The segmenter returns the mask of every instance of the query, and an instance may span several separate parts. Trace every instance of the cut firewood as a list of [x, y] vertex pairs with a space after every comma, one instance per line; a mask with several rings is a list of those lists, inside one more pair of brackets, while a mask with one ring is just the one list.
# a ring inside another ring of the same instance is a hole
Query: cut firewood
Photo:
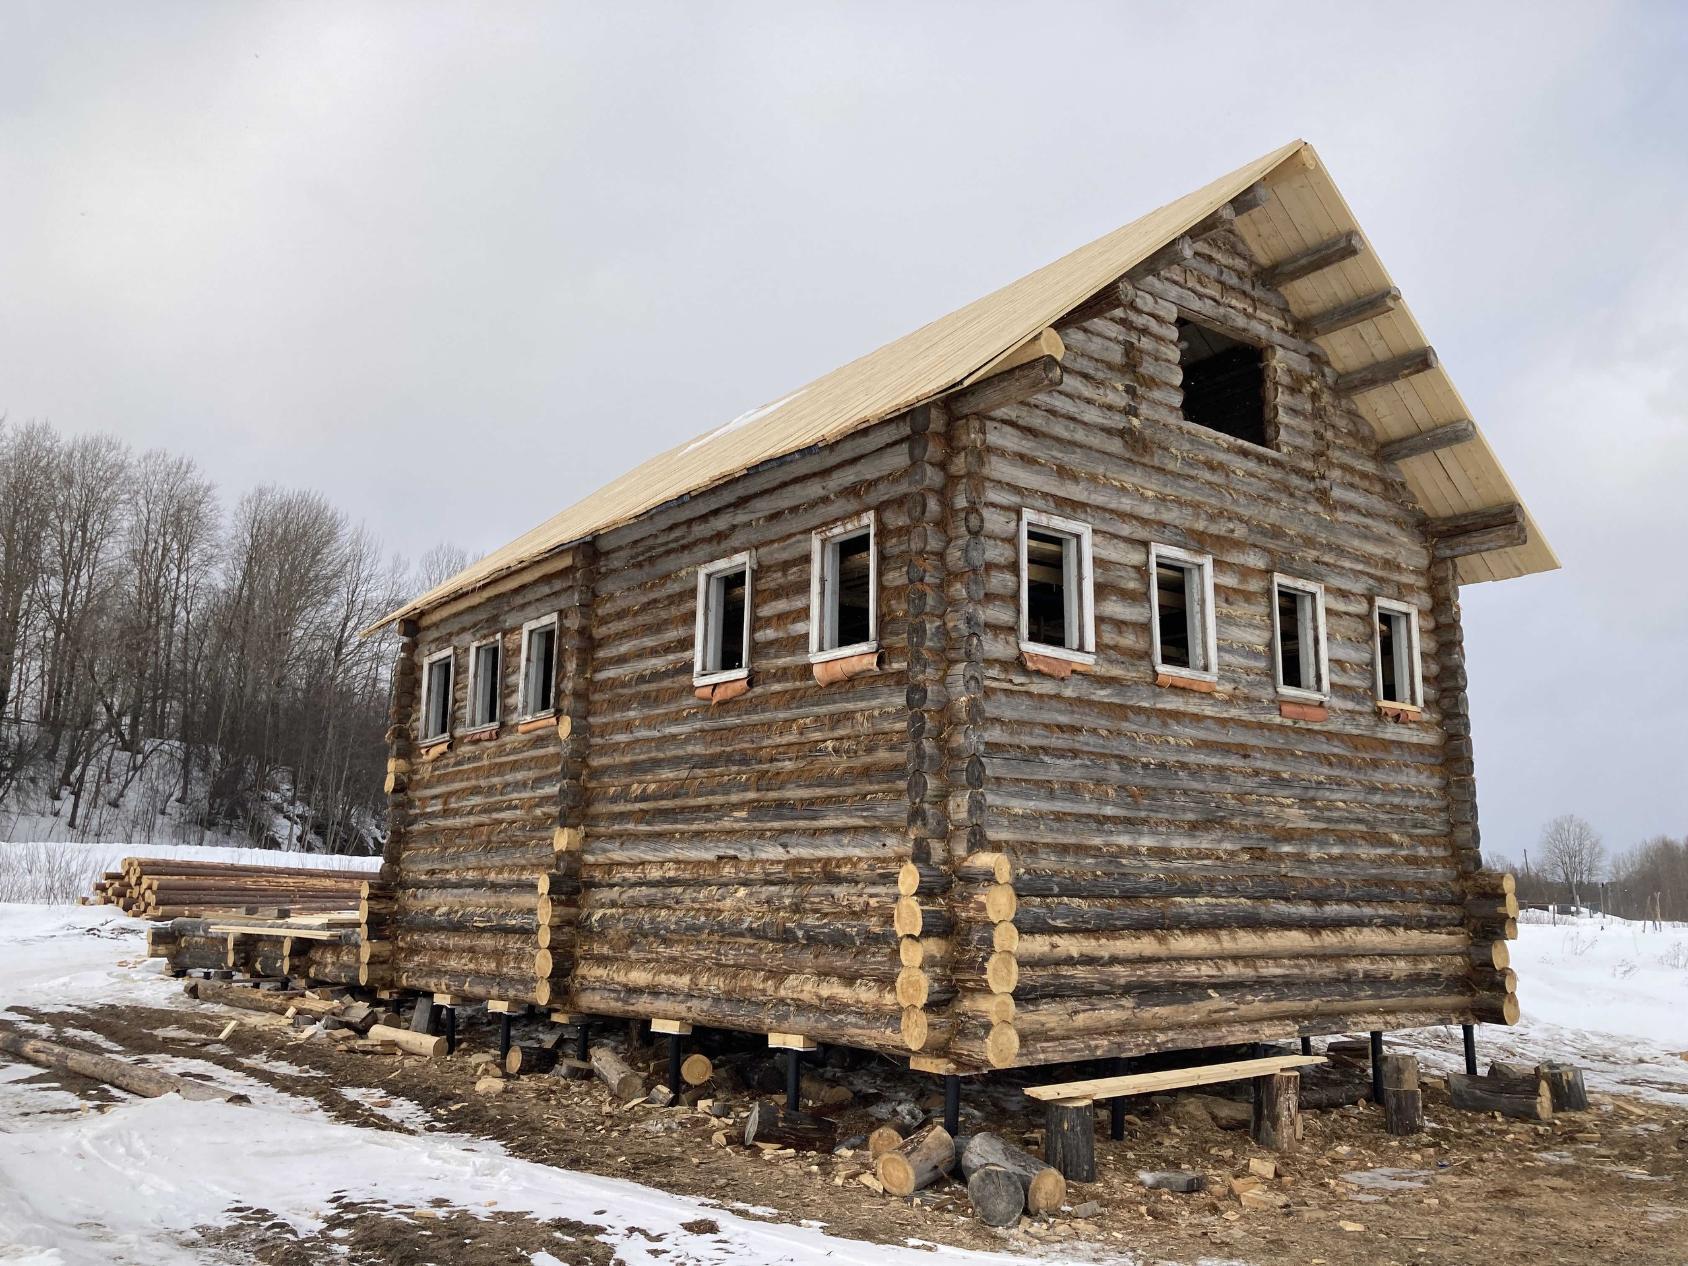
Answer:
[[543, 1073], [551, 1070], [558, 1062], [559, 1054], [556, 1050], [536, 1045], [513, 1045], [504, 1058], [504, 1071], [511, 1076]]
[[908, 1138], [898, 1147], [880, 1156], [876, 1162], [875, 1173], [889, 1195], [906, 1196], [929, 1185], [952, 1170], [955, 1164], [955, 1146], [952, 1136], [938, 1123], [934, 1122], [924, 1127]]
[[645, 1098], [646, 1090], [644, 1079], [611, 1047], [601, 1044], [590, 1047], [590, 1062], [596, 1074], [609, 1089], [614, 1099], [623, 1103], [630, 1100]]
[[1060, 1172], [1042, 1160], [988, 1132], [971, 1136], [959, 1157], [963, 1174], [970, 1178], [977, 1171], [990, 1166], [1011, 1173], [1025, 1190], [1025, 1210], [1035, 1215], [1053, 1213], [1066, 1202], [1067, 1184]]
[[1551, 1094], [1546, 1080], [1532, 1072], [1525, 1077], [1475, 1076], [1451, 1072], [1446, 1079], [1448, 1092], [1456, 1108], [1475, 1111], [1494, 1111], [1518, 1119], [1541, 1121], [1551, 1120], [1553, 1112]]
[[714, 1073], [713, 1064], [707, 1056], [700, 1053], [693, 1053], [685, 1058], [681, 1066], [681, 1078], [689, 1086], [696, 1087], [704, 1085], [712, 1080]]
[[837, 1125], [830, 1120], [802, 1112], [792, 1112], [770, 1101], [760, 1101], [753, 1105], [746, 1121], [744, 1141], [747, 1146], [770, 1143], [803, 1151], [831, 1151], [837, 1142]]
[[1582, 1069], [1575, 1066], [1551, 1062], [1540, 1065], [1537, 1071], [1548, 1084], [1553, 1110], [1558, 1111], [1585, 1111], [1589, 1106]]
[[967, 1178], [967, 1188], [969, 1200], [976, 1215], [985, 1225], [996, 1227], [1011, 1226], [1017, 1222], [1025, 1208], [1026, 1200], [1025, 1188], [1017, 1176], [998, 1166], [988, 1165], [976, 1168]]
[[158, 1097], [174, 1093], [191, 1100], [215, 1100], [234, 1103], [249, 1102], [246, 1096], [111, 1057], [60, 1045], [0, 1027], [0, 1050], [40, 1066], [70, 1073], [104, 1083], [143, 1097]]
[[900, 1146], [904, 1140], [904, 1136], [891, 1125], [877, 1127], [867, 1136], [866, 1145], [871, 1159], [877, 1160], [880, 1156]]
[[388, 1043], [407, 1053], [430, 1058], [440, 1057], [446, 1053], [447, 1039], [443, 1036], [432, 1036], [385, 1025], [373, 1025], [366, 1035], [369, 1040]]

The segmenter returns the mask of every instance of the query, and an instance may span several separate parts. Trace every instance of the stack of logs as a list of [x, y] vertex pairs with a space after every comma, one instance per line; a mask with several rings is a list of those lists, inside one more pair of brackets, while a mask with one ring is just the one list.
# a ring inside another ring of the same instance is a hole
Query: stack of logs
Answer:
[[942, 1049], [950, 1057], [1006, 1068], [1014, 1062], [1019, 1050], [1014, 993], [1018, 980], [1016, 911], [1018, 906], [1010, 860], [999, 853], [978, 853], [965, 858], [955, 869], [953, 883], [940, 868], [908, 862], [901, 868], [895, 921], [902, 970], [898, 980], [902, 1037], [911, 1051], [931, 1053]]
[[298, 980], [336, 984], [359, 984], [359, 934], [356, 929], [331, 927], [302, 929], [280, 921], [274, 926], [248, 922], [235, 930], [213, 918], [180, 918], [153, 925], [147, 932], [147, 956], [165, 958], [176, 974], [197, 970], [242, 972], [254, 978]]
[[108, 872], [94, 884], [94, 904], [113, 904], [132, 916], [153, 919], [194, 918], [213, 912], [284, 908], [292, 912], [343, 910], [356, 906], [360, 882], [369, 876], [367, 871], [126, 857], [119, 870]]

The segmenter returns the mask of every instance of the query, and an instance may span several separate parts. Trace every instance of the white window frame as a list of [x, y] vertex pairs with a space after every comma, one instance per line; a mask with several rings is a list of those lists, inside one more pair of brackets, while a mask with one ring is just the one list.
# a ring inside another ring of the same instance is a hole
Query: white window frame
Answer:
[[[1087, 523], [1022, 507], [1018, 530], [1019, 586], [1018, 640], [1021, 652], [1091, 664], [1095, 663], [1095, 615], [1092, 528]], [[1077, 575], [1062, 575], [1068, 603], [1067, 626], [1077, 632], [1078, 647], [1059, 647], [1030, 640], [1028, 602], [1029, 578], [1027, 533], [1029, 528], [1040, 528], [1074, 539], [1077, 546]]]
[[[813, 532], [811, 538], [811, 577], [809, 647], [809, 661], [815, 663], [878, 651], [877, 596], [878, 580], [876, 523], [874, 513], [869, 511], [855, 517]], [[865, 641], [827, 648], [825, 642], [836, 638], [836, 618], [830, 587], [837, 583], [833, 573], [837, 557], [834, 545], [842, 539], [860, 534], [865, 527], [868, 537], [869, 567], [869, 637]]]
[[[755, 560], [753, 551], [745, 551], [702, 566], [698, 570], [696, 589], [696, 613], [694, 647], [694, 685], [708, 685], [747, 678], [751, 670], [752, 601], [754, 582]], [[709, 598], [713, 577], [742, 568], [745, 572], [745, 598], [743, 620], [743, 643], [745, 651], [745, 662], [742, 667], [722, 670], [707, 670], [705, 665], [714, 655], [706, 653], [714, 649], [707, 645], [712, 622], [709, 616]]]
[[[471, 642], [468, 648], [468, 688], [466, 696], [465, 734], [496, 730], [502, 722], [503, 651], [502, 635], [494, 635]], [[479, 688], [479, 667], [480, 651], [489, 646], [497, 647], [498, 675], [494, 696], [494, 715], [490, 720], [476, 721], [475, 712]]]
[[[1374, 597], [1372, 613], [1372, 637], [1374, 680], [1374, 699], [1378, 704], [1422, 710], [1424, 697], [1418, 608], [1408, 603], [1381, 597]], [[1382, 666], [1381, 617], [1384, 612], [1405, 616], [1408, 629], [1408, 652], [1411, 668], [1411, 699], [1407, 701], [1385, 700], [1382, 695]]]
[[[518, 683], [518, 720], [525, 721], [552, 715], [555, 711], [556, 677], [560, 646], [560, 635], [555, 632], [559, 627], [559, 617], [554, 613], [525, 622], [521, 627], [521, 634]], [[529, 711], [528, 675], [530, 660], [530, 640], [533, 634], [548, 627], [554, 629], [552, 655], [552, 687], [551, 696], [542, 708]]]
[[[1306, 701], [1327, 702], [1330, 696], [1327, 623], [1324, 587], [1321, 583], [1275, 572], [1271, 578], [1272, 655], [1275, 686], [1279, 697]], [[1314, 689], [1287, 685], [1283, 679], [1282, 640], [1279, 594], [1284, 590], [1313, 598], [1313, 628], [1300, 630], [1303, 648], [1310, 632], [1316, 641], [1315, 675], [1318, 686]]]
[[[454, 694], [455, 688], [455, 648], [447, 647], [424, 658], [421, 667], [421, 708], [418, 715], [418, 738], [420, 743], [427, 744], [449, 739], [452, 735], [455, 718]], [[426, 730], [430, 717], [430, 683], [435, 665], [443, 662], [447, 665], [445, 729], [431, 733]]]
[[[1152, 659], [1157, 673], [1194, 680], [1217, 682], [1219, 670], [1212, 556], [1158, 543], [1150, 543], [1148, 562], [1148, 585], [1151, 621]], [[1165, 664], [1162, 660], [1158, 573], [1160, 559], [1198, 570], [1200, 578], [1200, 612], [1199, 629], [1189, 630], [1192, 634], [1199, 632], [1202, 640], [1204, 668]]]

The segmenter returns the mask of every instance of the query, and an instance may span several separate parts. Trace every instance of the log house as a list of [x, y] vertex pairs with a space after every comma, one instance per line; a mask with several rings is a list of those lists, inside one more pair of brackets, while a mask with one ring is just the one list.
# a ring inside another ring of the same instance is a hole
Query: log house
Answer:
[[1549, 570], [1558, 564], [1312, 148], [1297, 141], [768, 406], [656, 458], [387, 617], [401, 632], [391, 719], [391, 830], [377, 903], [391, 948], [367, 955], [386, 986], [591, 1015], [671, 1020], [864, 1047], [958, 1072], [1368, 1029], [1515, 1019], [1510, 878], [1481, 870], [1459, 601], [1461, 586]]

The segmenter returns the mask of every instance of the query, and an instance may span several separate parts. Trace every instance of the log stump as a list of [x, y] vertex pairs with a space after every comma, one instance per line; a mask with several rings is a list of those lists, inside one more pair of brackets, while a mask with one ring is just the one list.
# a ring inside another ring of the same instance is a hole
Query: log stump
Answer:
[[1052, 1100], [1046, 1104], [1044, 1153], [1047, 1162], [1069, 1182], [1096, 1182], [1094, 1103], [1090, 1098], [1066, 1100]]
[[534, 1045], [518, 1045], [511, 1047], [505, 1056], [503, 1064], [505, 1072], [511, 1076], [543, 1073], [553, 1070], [560, 1057], [555, 1049]]
[[1584, 1082], [1583, 1072], [1579, 1067], [1557, 1063], [1543, 1063], [1537, 1070], [1548, 1086], [1553, 1110], [1558, 1111], [1582, 1111], [1590, 1107]]
[[1391, 1054], [1384, 1057], [1382, 1065], [1383, 1095], [1383, 1106], [1386, 1130], [1393, 1135], [1408, 1136], [1423, 1132], [1422, 1096], [1419, 1084], [1419, 1073], [1417, 1059], [1411, 1055]]
[[1299, 1092], [1300, 1075], [1292, 1070], [1255, 1078], [1253, 1084], [1252, 1136], [1259, 1145], [1270, 1150], [1290, 1151], [1295, 1149], [1298, 1130]]

